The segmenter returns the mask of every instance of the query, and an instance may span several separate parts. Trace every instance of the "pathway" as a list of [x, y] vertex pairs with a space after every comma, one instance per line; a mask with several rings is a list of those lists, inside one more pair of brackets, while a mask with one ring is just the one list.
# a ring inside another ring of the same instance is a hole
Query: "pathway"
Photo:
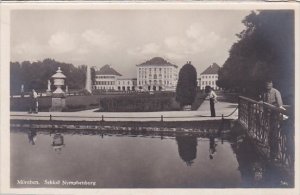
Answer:
[[[239, 105], [236, 103], [232, 103], [224, 101], [219, 101], [219, 102], [215, 104], [216, 117], [217, 116], [222, 116], [223, 113], [224, 117], [231, 114], [237, 107]], [[204, 101], [198, 109], [199, 113], [203, 113], [201, 114], [206, 115], [210, 116], [210, 104], [209, 100], [204, 100]], [[237, 118], [238, 116], [238, 110], [231, 115], [231, 118]]]

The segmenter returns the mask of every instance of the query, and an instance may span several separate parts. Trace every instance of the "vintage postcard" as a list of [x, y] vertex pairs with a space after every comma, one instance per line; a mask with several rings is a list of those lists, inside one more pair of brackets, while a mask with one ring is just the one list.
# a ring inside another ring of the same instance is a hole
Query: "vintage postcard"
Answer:
[[1, 190], [1, 194], [161, 194], [254, 194], [258, 189], [260, 194], [299, 194], [299, 146], [299, 113], [296, 108], [299, 104], [299, 49], [299, 4], [295, 2], [276, 3], [158, 2], [78, 2], [1, 2]]

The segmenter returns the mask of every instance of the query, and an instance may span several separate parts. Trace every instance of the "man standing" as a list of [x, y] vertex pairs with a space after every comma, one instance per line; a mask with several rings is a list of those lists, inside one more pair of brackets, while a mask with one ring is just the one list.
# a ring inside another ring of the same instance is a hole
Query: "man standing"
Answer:
[[205, 89], [205, 91], [210, 102], [210, 105], [211, 117], [215, 117], [216, 116], [215, 111], [215, 103], [217, 103], [217, 96], [216, 94], [210, 86], [206, 86]]
[[[273, 161], [277, 159], [278, 151], [278, 147], [279, 143], [277, 142], [278, 132], [274, 130], [278, 129], [275, 127], [279, 124], [272, 122], [275, 121], [274, 116], [275, 118], [279, 117], [273, 112], [264, 112], [263, 110], [263, 119], [264, 117], [266, 121], [270, 121], [270, 123], [266, 122], [266, 124], [263, 124], [269, 126], [270, 129], [268, 138], [269, 142], [270, 150], [270, 157]], [[273, 82], [269, 80], [265, 82], [265, 90], [262, 94], [260, 98], [261, 101], [265, 102], [277, 107], [284, 109], [282, 100], [280, 92], [277, 89], [273, 88]], [[272, 119], [270, 120], [266, 120], [267, 118]]]
[[33, 113], [38, 113], [38, 96], [37, 92], [33, 89], [32, 88], [31, 99], [31, 103], [29, 113], [35, 112]]
[[268, 103], [277, 107], [283, 108], [283, 104], [280, 92], [277, 89], [273, 88], [273, 84], [271, 80], [269, 80], [265, 82], [265, 90], [260, 97], [260, 100], [264, 102]]

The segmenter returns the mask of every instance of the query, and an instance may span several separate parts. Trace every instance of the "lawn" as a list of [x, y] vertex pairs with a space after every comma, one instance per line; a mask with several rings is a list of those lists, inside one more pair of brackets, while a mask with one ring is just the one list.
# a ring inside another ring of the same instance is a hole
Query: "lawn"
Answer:
[[[66, 108], [62, 111], [66, 112], [70, 112], [79, 111], [98, 108], [103, 112], [140, 112], [163, 111], [173, 111], [180, 110], [180, 105], [175, 101], [175, 92], [159, 92], [161, 93], [148, 94], [150, 93], [122, 94], [114, 94], [92, 95], [88, 95], [66, 96]], [[30, 103], [30, 98], [26, 97], [22, 98], [18, 97], [16, 98], [10, 98], [10, 107], [11, 111], [28, 111]], [[39, 111], [49, 111], [51, 104], [51, 97], [39, 97]], [[205, 94], [199, 92], [192, 106], [192, 110], [196, 110], [200, 106], [203, 101]]]

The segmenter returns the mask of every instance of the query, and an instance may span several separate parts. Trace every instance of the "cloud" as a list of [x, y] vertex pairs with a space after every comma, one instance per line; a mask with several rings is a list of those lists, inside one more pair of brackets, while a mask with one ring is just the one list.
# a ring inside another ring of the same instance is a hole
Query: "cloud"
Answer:
[[43, 54], [46, 49], [47, 49], [45, 45], [42, 45], [38, 43], [35, 39], [29, 39], [31, 40], [27, 40], [14, 46], [12, 46], [11, 53], [14, 58], [16, 58], [13, 60], [24, 60], [24, 56], [26, 56], [25, 60], [30, 60], [35, 61], [33, 60], [38, 60], [40, 55]]
[[136, 55], [139, 56], [137, 55], [149, 56], [159, 54], [161, 51], [161, 46], [159, 44], [155, 43], [148, 43], [142, 46], [131, 49], [129, 49], [128, 48], [127, 53], [132, 55]]
[[104, 49], [107, 51], [109, 51], [113, 49], [116, 49], [118, 45], [118, 43], [113, 36], [110, 35], [102, 31], [96, 29], [96, 30], [89, 29], [89, 30], [84, 31], [81, 36], [81, 37], [86, 43], [96, 47]]
[[[16, 45], [12, 46], [12, 55], [14, 59], [18, 60], [22, 60], [26, 59], [31, 60], [42, 60], [43, 58], [50, 57], [63, 60], [66, 58], [68, 59], [70, 58], [85, 61], [87, 56], [99, 56], [100, 51], [103, 55], [107, 55], [108, 53], [112, 53], [118, 48], [119, 44], [113, 36], [108, 34], [103, 31], [100, 31], [96, 29], [90, 29], [84, 31], [75, 33], [63, 31], [57, 31], [52, 34], [43, 42], [38, 42], [35, 38], [17, 43]], [[152, 50], [149, 47], [148, 50]]]
[[178, 37], [180, 36], [174, 36], [165, 38], [164, 42], [165, 46], [168, 51], [168, 56], [173, 56], [179, 59], [183, 59], [185, 56], [189, 56], [197, 54], [202, 54], [205, 52], [209, 52], [219, 44], [223, 44], [226, 40], [227, 39], [223, 38], [211, 29], [210, 29], [206, 27], [201, 24], [191, 24], [187, 30], [185, 32], [184, 36]]
[[48, 42], [49, 46], [53, 51], [54, 52], [60, 53], [64, 53], [74, 51], [77, 47], [77, 40], [78, 40], [75, 34], [71, 34], [66, 32], [57, 32], [51, 36]]
[[158, 55], [161, 56], [165, 56], [171, 59], [180, 60], [186, 59], [196, 55], [207, 55], [207, 53], [215, 54], [214, 49], [219, 45], [225, 45], [226, 39], [217, 34], [214, 30], [207, 27], [201, 24], [197, 23], [192, 23], [181, 36], [177, 35], [169, 36], [164, 37], [162, 41], [153, 42], [149, 43], [133, 48], [128, 49], [127, 52], [128, 54], [136, 56], [142, 56], [146, 57]]

